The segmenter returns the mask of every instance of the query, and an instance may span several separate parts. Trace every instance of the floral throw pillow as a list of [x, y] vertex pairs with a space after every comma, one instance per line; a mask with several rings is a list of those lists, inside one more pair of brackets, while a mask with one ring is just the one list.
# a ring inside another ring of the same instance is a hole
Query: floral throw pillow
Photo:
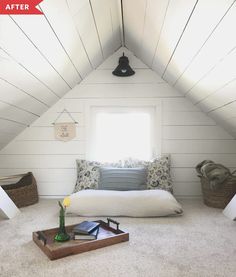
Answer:
[[170, 174], [170, 156], [166, 155], [151, 161], [145, 161], [137, 160], [130, 158], [124, 160], [123, 163], [123, 167], [146, 167], [147, 169], [147, 189], [161, 189], [173, 192], [173, 185], [172, 180]]
[[170, 159], [168, 156], [164, 156], [151, 162], [148, 162], [147, 169], [147, 189], [161, 189], [169, 191], [172, 193], [173, 191], [173, 185], [172, 180], [170, 174]]
[[123, 167], [122, 166], [121, 162], [113, 163], [102, 163], [95, 161], [81, 160], [77, 159], [79, 160], [76, 160], [77, 166], [77, 181], [73, 192], [77, 192], [81, 190], [88, 189], [96, 189], [98, 188], [98, 184], [100, 177], [100, 167], [102, 166], [121, 167]]

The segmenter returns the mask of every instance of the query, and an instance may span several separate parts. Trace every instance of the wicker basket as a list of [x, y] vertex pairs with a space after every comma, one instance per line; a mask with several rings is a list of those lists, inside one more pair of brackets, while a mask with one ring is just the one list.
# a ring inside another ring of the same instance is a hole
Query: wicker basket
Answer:
[[18, 182], [14, 184], [2, 185], [2, 187], [18, 208], [23, 207], [34, 204], [38, 202], [38, 197], [37, 184], [35, 179], [32, 173], [28, 172], [25, 176], [21, 178]]
[[236, 193], [236, 176], [233, 176], [233, 175], [226, 179], [226, 181], [221, 184], [220, 188], [216, 189], [212, 189], [208, 180], [208, 179], [202, 176], [200, 177], [201, 181], [203, 197], [203, 200], [206, 205], [211, 207], [220, 208], [224, 209], [226, 206], [234, 196]]

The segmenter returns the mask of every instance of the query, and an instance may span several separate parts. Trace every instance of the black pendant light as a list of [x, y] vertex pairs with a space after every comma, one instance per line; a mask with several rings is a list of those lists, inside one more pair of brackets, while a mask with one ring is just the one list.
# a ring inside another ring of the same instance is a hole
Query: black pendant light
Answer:
[[123, 52], [123, 57], [122, 55], [119, 59], [119, 64], [116, 68], [112, 73], [112, 74], [117, 76], [124, 77], [131, 76], [135, 74], [135, 71], [131, 68], [129, 64], [129, 60], [128, 57], [125, 56]]

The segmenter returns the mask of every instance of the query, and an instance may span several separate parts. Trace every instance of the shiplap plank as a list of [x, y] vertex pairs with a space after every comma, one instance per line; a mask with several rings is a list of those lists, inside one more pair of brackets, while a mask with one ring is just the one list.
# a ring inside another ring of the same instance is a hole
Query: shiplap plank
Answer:
[[[0, 154], [0, 168], [4, 169], [5, 168], [14, 169], [12, 168], [21, 169], [33, 169], [37, 168], [41, 169], [46, 168], [58, 168], [62, 169], [67, 168], [75, 168], [76, 164], [75, 163], [76, 159], [84, 159], [86, 155], [80, 154], [66, 154], [62, 155], [58, 154], [52, 155], [37, 155], [39, 154], [31, 155], [16, 155]], [[195, 168], [196, 165], [204, 160], [209, 159], [217, 163], [221, 163], [225, 166], [232, 168], [236, 166], [236, 154], [218, 154], [212, 153], [200, 154], [197, 153], [193, 154], [171, 154], [171, 168]]]
[[114, 52], [113, 39], [112, 23], [110, 9], [110, 0], [102, 0], [98, 1], [94, 0], [91, 0], [91, 3], [95, 20], [98, 31], [98, 33], [102, 47], [103, 55], [105, 59]]
[[109, 69], [112, 71], [117, 67], [119, 59], [123, 54], [128, 57], [130, 66], [135, 70], [136, 69], [144, 69], [144, 68], [148, 69], [147, 65], [146, 65], [142, 62], [135, 56], [125, 47], [122, 47], [112, 55], [105, 60], [97, 69]]
[[120, 84], [134, 83], [138, 84], [139, 83], [164, 83], [164, 82], [154, 71], [143, 69], [136, 69], [136, 73], [132, 76], [129, 76], [129, 78], [120, 78], [116, 76], [114, 76], [110, 70], [96, 70], [91, 73], [87, 78], [82, 81], [82, 84], [87, 84], [91, 83], [95, 84], [95, 83], [99, 84], [108, 83], [122, 83]]
[[236, 101], [234, 102], [233, 102], [216, 110], [211, 112], [210, 115], [212, 117], [215, 119], [224, 118], [222, 119], [227, 119], [232, 117], [236, 117]]
[[236, 74], [234, 70], [233, 71], [233, 67], [236, 62], [236, 49], [224, 59], [211, 71], [191, 89], [188, 93], [188, 95], [193, 103], [198, 103], [203, 100], [212, 95], [228, 83], [235, 79], [236, 79]]
[[[17, 136], [16, 140], [27, 141], [37, 140], [44, 141], [56, 141], [55, 136], [53, 124], [52, 126], [44, 127], [39, 127], [31, 126], [31, 128], [29, 129], [25, 129], [21, 134]], [[85, 128], [77, 125], [76, 128], [76, 137], [72, 140], [85, 140]]]
[[[70, 112], [76, 112], [74, 113], [84, 112], [86, 101], [85, 99], [69, 99], [63, 98], [61, 99], [46, 112], [54, 112], [59, 113], [63, 111], [65, 109]], [[45, 116], [46, 116], [46, 114], [42, 115]]]
[[[65, 82], [53, 68], [40, 53], [15, 23], [9, 16], [2, 16], [0, 19], [0, 23], [2, 30], [7, 30], [7, 32], [0, 32], [0, 43], [1, 47], [5, 50], [12, 56], [20, 63], [24, 66], [38, 78], [54, 91], [58, 95], [63, 95], [69, 90], [69, 86]], [[24, 51], [21, 50], [24, 49]]]
[[23, 154], [21, 155], [28, 154], [46, 154], [44, 155], [53, 154], [84, 154], [85, 152], [85, 142], [79, 141], [70, 141], [70, 143], [63, 142], [59, 141], [31, 141], [30, 143], [27, 141], [13, 141], [15, 142], [6, 146], [1, 152], [1, 154]]
[[180, 153], [184, 154], [191, 153], [213, 153], [236, 154], [236, 141], [234, 140], [164, 140], [162, 144], [162, 151], [165, 153]]
[[29, 170], [38, 169], [46, 169], [46, 168], [50, 169], [54, 168], [55, 169], [75, 169], [76, 167], [76, 159], [83, 159], [84, 155], [75, 154], [67, 155], [2, 155], [1, 153], [0, 158], [0, 168], [3, 169], [31, 169]]
[[84, 114], [85, 118], [86, 116], [90, 110], [90, 108], [93, 108], [94, 106], [99, 107], [108, 107], [106, 108], [113, 107], [126, 107], [137, 108], [137, 107], [142, 109], [142, 107], [146, 108], [158, 108], [160, 112], [161, 108], [161, 102], [162, 100], [158, 98], [148, 98], [144, 100], [143, 98], [131, 98], [123, 99], [125, 98], [110, 99], [106, 99], [92, 98], [90, 99], [67, 99], [65, 100], [75, 101], [73, 102], [84, 100], [85, 106]]
[[[192, 104], [189, 100], [183, 97], [181, 98], [167, 98], [162, 100], [163, 109], [164, 111], [177, 112], [189, 112], [200, 111], [200, 109]], [[169, 87], [171, 88], [170, 85]], [[173, 88], [172, 89], [174, 92]]]
[[202, 195], [201, 186], [200, 182], [193, 182], [190, 181], [186, 182], [175, 182], [173, 186], [174, 194], [176, 196], [200, 196]]
[[67, 0], [66, 3], [67, 1], [70, 12], [72, 16], [76, 15], [80, 10], [82, 8], [86, 5], [88, 4], [88, 0]]
[[140, 57], [148, 66], [152, 66], [152, 63], [155, 52], [161, 32], [166, 13], [168, 6], [169, 0], [147, 0], [147, 4], [145, 20], [143, 30], [141, 46]]
[[[163, 83], [158, 84], [115, 84], [117, 85], [111, 84], [105, 84], [105, 90], [103, 86], [98, 86], [94, 84], [84, 84], [76, 87], [64, 96], [66, 99], [95, 98], [144, 98], [142, 97], [149, 98], [156, 98], [154, 97], [161, 98], [169, 97], [184, 98], [181, 94], [177, 92], [167, 84]], [[185, 106], [192, 106], [192, 110], [198, 110], [198, 108], [194, 106], [190, 103]], [[145, 97], [144, 94], [144, 90], [145, 92]]]
[[93, 69], [90, 63], [85, 50], [81, 41], [78, 33], [76, 29], [66, 0], [51, 0], [49, 1], [45, 1], [41, 2], [40, 6], [51, 25], [66, 52], [70, 59], [82, 78], [83, 78]]
[[[32, 126], [52, 126], [58, 116], [60, 115], [59, 119], [58, 119], [57, 123], [64, 122], [73, 122], [71, 117], [66, 113], [61, 114], [61, 116], [60, 113], [51, 112], [47, 112], [46, 116], [43, 115], [34, 122], [33, 122]], [[84, 114], [83, 114], [79, 112], [73, 113], [75, 112], [71, 112], [70, 114], [77, 123], [78, 121], [79, 126], [84, 126]]]
[[122, 44], [121, 35], [121, 14], [120, 5], [120, 1], [115, 0], [111, 0], [109, 1], [110, 5], [110, 13], [112, 25], [112, 32], [113, 36], [112, 40], [113, 48], [113, 52], [120, 48]]
[[221, 107], [231, 102], [236, 100], [236, 95], [235, 90], [236, 84], [236, 80], [235, 80], [215, 93], [206, 98], [206, 99], [198, 104], [198, 105], [203, 111], [208, 113], [209, 112], [216, 109]]
[[[53, 67], [60, 75], [70, 88], [74, 87], [81, 79], [77, 71], [71, 62], [58, 40], [49, 24], [44, 16], [33, 15], [31, 16], [25, 17], [25, 15], [13, 15], [12, 17], [17, 24], [24, 32], [37, 48], [49, 62]], [[40, 30], [37, 32], [34, 30]]]
[[[41, 183], [42, 182], [69, 182], [66, 184], [75, 184], [76, 176], [76, 170], [75, 168], [73, 169], [64, 169], [63, 171], [60, 169], [36, 169], [32, 170], [37, 182]], [[13, 175], [17, 174], [21, 174], [22, 172], [22, 169], [0, 169], [0, 175], [3, 176]], [[30, 169], [27, 170], [27, 169], [23, 171], [23, 172], [27, 172], [31, 170]]]
[[176, 88], [183, 92], [187, 92], [208, 72], [217, 64], [224, 58], [225, 58], [230, 51], [236, 46], [236, 36], [234, 36], [227, 30], [236, 24], [236, 7], [234, 4], [207, 42], [201, 50], [197, 56], [181, 77], [176, 84]]
[[219, 117], [221, 118], [216, 119], [216, 121], [219, 125], [224, 127], [224, 129], [230, 133], [235, 139], [235, 134], [234, 134], [236, 131], [236, 117], [232, 117], [224, 119], [225, 118]]
[[4, 148], [7, 143], [0, 143], [0, 150]]
[[[0, 48], [0, 55], [1, 57], [4, 53], [6, 55], [6, 59], [0, 59], [0, 78], [1, 78], [13, 84], [19, 88], [25, 91], [30, 95], [49, 105], [53, 104], [59, 98], [42, 83], [36, 78], [28, 72], [20, 65], [9, 56], [2, 50]], [[39, 105], [41, 104], [40, 102]]]
[[65, 188], [63, 185], [63, 182], [58, 181], [56, 182], [40, 182], [40, 185], [38, 190], [39, 196], [64, 196], [69, 195], [74, 192], [73, 191], [75, 186], [75, 181], [73, 178], [73, 182], [65, 182], [68, 184]]
[[211, 125], [216, 125], [216, 123], [209, 117], [203, 113], [201, 112], [164, 112], [163, 121], [163, 125], [193, 125], [191, 126], [198, 125], [206, 126]]
[[[129, 49], [135, 54], [139, 56], [141, 48], [140, 48], [143, 31], [146, 9], [146, 0], [124, 0], [123, 3], [124, 26], [125, 36], [125, 44], [127, 47]], [[134, 12], [134, 8], [135, 6], [135, 10]]]
[[0, 102], [0, 117], [2, 118], [6, 118], [15, 121], [20, 122], [26, 125], [28, 125], [38, 118], [37, 116], [31, 113], [26, 112], [13, 106]]
[[19, 124], [15, 122], [4, 120], [0, 118], [0, 131], [6, 132], [8, 133], [15, 134], [15, 135], [23, 130], [26, 126], [24, 125]]
[[171, 175], [174, 182], [195, 182], [199, 181], [199, 176], [198, 178], [197, 173], [195, 169], [196, 168], [171, 168]]
[[179, 168], [183, 167], [188, 168], [186, 167], [191, 167], [195, 168], [198, 164], [204, 160], [211, 160], [217, 163], [223, 164], [224, 166], [229, 167], [231, 168], [236, 166], [236, 154], [230, 154], [232, 153], [226, 154], [222, 153], [224, 154], [207, 153], [203, 154], [196, 153], [194, 154], [171, 154], [171, 167], [177, 167]]
[[76, 13], [75, 13], [70, 9], [70, 10], [73, 14], [73, 18], [77, 29], [82, 40], [83, 44], [85, 48], [90, 61], [93, 67], [95, 68], [99, 65], [100, 65], [103, 59], [101, 48], [98, 37], [91, 9], [89, 3], [89, 1], [77, 1], [78, 2], [73, 2], [73, 6], [76, 11]]
[[48, 107], [44, 104], [43, 103], [38, 101], [34, 98], [32, 97], [28, 94], [21, 90], [6, 82], [1, 79], [0, 80], [0, 100], [1, 100], [7, 103], [14, 105], [27, 111], [29, 111], [38, 115], [43, 113], [44, 112], [45, 112]]
[[205, 139], [210, 139], [214, 140], [215, 139], [219, 140], [220, 139], [233, 139], [233, 137], [226, 132], [226, 131], [221, 128], [217, 126], [163, 126], [163, 134], [162, 136], [163, 140], [168, 139], [174, 140], [175, 139], [200, 139], [198, 140]]
[[14, 135], [16, 134], [6, 133], [1, 130], [0, 135], [0, 144], [6, 144], [10, 141], [17, 135]]
[[[207, 40], [230, 6], [234, 2], [233, 0], [219, 1], [206, 0], [202, 1], [199, 1], [190, 20], [186, 29], [176, 50], [171, 60], [163, 77], [172, 85], [173, 85], [178, 78], [201, 48]], [[211, 11], [214, 9], [214, 12]]]
[[153, 63], [152, 68], [162, 75], [180, 38], [182, 33], [194, 7], [196, 0], [180, 0], [178, 1], [170, 1], [166, 15], [166, 16], [160, 37], [158, 45], [156, 50], [155, 57]]

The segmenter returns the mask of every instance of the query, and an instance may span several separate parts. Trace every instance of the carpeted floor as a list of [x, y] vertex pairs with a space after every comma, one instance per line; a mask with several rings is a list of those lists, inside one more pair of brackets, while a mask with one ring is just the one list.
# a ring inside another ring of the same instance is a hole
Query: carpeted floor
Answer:
[[[221, 210], [206, 207], [198, 200], [180, 200], [185, 212], [182, 217], [162, 218], [116, 218], [121, 224], [121, 229], [127, 230], [130, 234], [130, 241], [89, 252], [68, 257], [51, 262], [31, 240], [32, 231], [49, 228], [57, 226], [57, 217], [58, 208], [56, 200], [41, 200], [38, 204], [21, 209], [22, 213], [17, 217], [11, 220], [0, 219], [0, 276], [5, 277], [18, 276], [16, 277], [35, 276], [49, 277], [53, 276], [80, 277], [127, 277], [139, 276], [152, 277], [190, 277], [194, 276], [205, 277], [215, 277], [219, 276], [232, 277], [236, 276], [236, 222], [231, 221], [222, 215]], [[66, 224], [76, 223], [85, 219], [75, 217], [66, 218]]]

